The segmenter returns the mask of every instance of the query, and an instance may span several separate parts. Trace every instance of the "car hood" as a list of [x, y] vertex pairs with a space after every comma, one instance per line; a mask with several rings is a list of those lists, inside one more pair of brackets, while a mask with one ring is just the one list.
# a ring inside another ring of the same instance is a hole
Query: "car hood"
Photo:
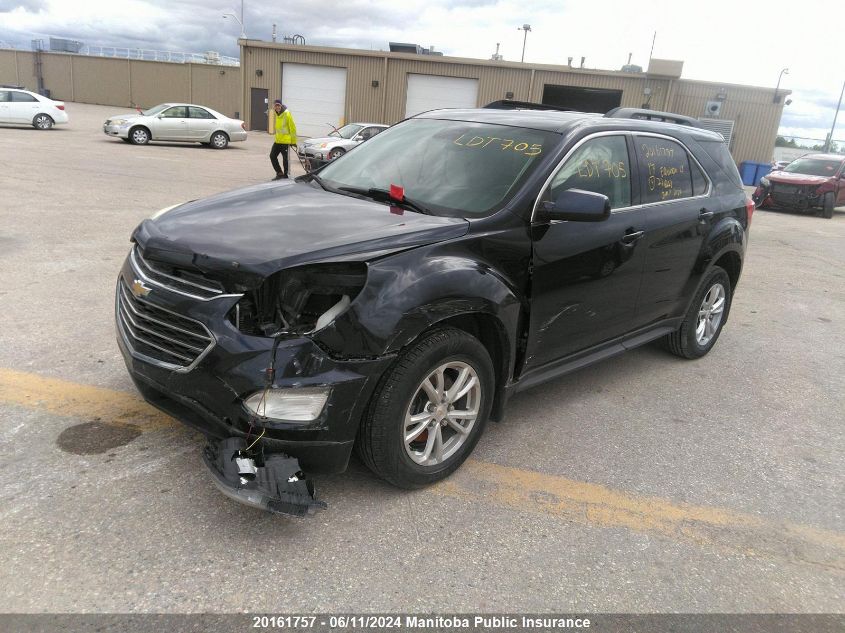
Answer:
[[771, 181], [790, 184], [801, 185], [816, 185], [823, 184], [831, 179], [828, 177], [811, 175], [780, 171], [770, 172], [766, 177]]
[[198, 269], [219, 279], [246, 287], [255, 287], [268, 275], [291, 266], [327, 260], [362, 259], [461, 236], [468, 232], [469, 222], [463, 219], [423, 215], [376, 202], [328, 192], [309, 184], [288, 181], [260, 185], [233, 191], [182, 205], [153, 220], [144, 220], [132, 236], [149, 258], [179, 266]]

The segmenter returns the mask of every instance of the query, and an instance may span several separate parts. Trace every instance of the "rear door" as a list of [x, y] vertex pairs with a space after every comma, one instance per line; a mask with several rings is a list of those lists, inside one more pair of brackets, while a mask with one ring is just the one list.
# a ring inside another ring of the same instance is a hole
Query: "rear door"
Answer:
[[704, 171], [695, 159], [678, 140], [658, 134], [636, 134], [634, 138], [635, 155], [639, 166], [641, 201], [647, 213], [647, 227], [643, 248], [647, 254], [637, 310], [637, 319], [649, 324], [676, 315], [685, 308], [691, 290], [693, 268], [697, 261], [704, 241], [718, 211], [718, 198], [709, 196], [712, 186]]
[[0, 90], [0, 122], [5, 123], [11, 123], [10, 102], [11, 97], [9, 91]]
[[13, 122], [20, 123], [31, 123], [41, 108], [41, 104], [36, 97], [26, 92], [20, 91], [11, 91], [11, 101], [9, 102], [10, 110], [10, 117]]
[[188, 112], [189, 116], [188, 125], [189, 134], [192, 140], [204, 141], [208, 141], [212, 132], [218, 128], [218, 121], [214, 115], [204, 108], [195, 106], [188, 106]]
[[154, 138], [158, 140], [191, 140], [189, 130], [189, 121], [188, 117], [187, 106], [172, 106], [164, 111], [156, 118], [155, 127], [153, 134]]
[[526, 367], [534, 369], [621, 335], [636, 328], [635, 310], [645, 259], [645, 251], [641, 244], [646, 228], [646, 211], [636, 204], [638, 187], [625, 132], [596, 134], [580, 142], [563, 162], [540, 197], [541, 201], [554, 199], [559, 192], [568, 189], [580, 189], [608, 195], [613, 210], [607, 220], [599, 222], [558, 221], [533, 225], [533, 261], [530, 327]]

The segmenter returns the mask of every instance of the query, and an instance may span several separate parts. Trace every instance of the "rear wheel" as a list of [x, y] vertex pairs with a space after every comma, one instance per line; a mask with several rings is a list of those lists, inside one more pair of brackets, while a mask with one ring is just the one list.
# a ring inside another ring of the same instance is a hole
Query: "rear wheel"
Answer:
[[41, 113], [35, 116], [32, 124], [36, 129], [45, 130], [51, 129], [54, 125], [54, 121], [49, 115]]
[[143, 145], [149, 143], [150, 139], [151, 139], [149, 131], [145, 128], [140, 126], [131, 129], [129, 133], [129, 138], [132, 144]]
[[210, 143], [212, 148], [219, 149], [225, 149], [229, 143], [229, 139], [226, 133], [219, 131], [213, 134], [210, 138]]
[[443, 327], [428, 334], [402, 353], [382, 378], [362, 422], [356, 445], [357, 452], [372, 472], [401, 488], [418, 488], [441, 480], [456, 470], [472, 451], [481, 435], [491, 409], [494, 387], [492, 363], [485, 347], [475, 338], [460, 330]]
[[701, 285], [680, 328], [666, 337], [667, 348], [674, 354], [689, 359], [701, 358], [710, 351], [717, 341], [728, 315], [732, 298], [729, 278], [725, 270], [717, 266], [712, 269]]
[[822, 211], [822, 217], [829, 219], [833, 218], [833, 212], [835, 205], [835, 196], [834, 192], [827, 192], [824, 196], [823, 200]]

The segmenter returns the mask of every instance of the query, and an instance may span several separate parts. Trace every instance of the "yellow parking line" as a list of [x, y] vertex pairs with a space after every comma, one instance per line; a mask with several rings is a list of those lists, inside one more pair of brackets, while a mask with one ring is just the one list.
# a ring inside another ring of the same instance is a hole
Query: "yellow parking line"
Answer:
[[[720, 508], [687, 504], [660, 498], [635, 495], [596, 484], [572, 480], [560, 476], [531, 471], [470, 459], [449, 479], [429, 489], [432, 493], [475, 502], [491, 504], [529, 514], [549, 516], [576, 523], [607, 528], [622, 528], [723, 549], [747, 555], [775, 557], [806, 562], [845, 571], [845, 533], [786, 522], [782, 522]], [[173, 419], [153, 408], [136, 395], [13, 370], [0, 368], [0, 404], [15, 405], [65, 416], [87, 419], [97, 418], [108, 424], [131, 425], [144, 431], [151, 431], [174, 426]]]
[[491, 503], [529, 514], [547, 515], [577, 523], [610, 528], [625, 528], [647, 534], [657, 534], [681, 541], [696, 543], [747, 555], [784, 558], [788, 560], [806, 562], [845, 571], [845, 533], [759, 517], [721, 508], [693, 505], [660, 498], [635, 495], [611, 489], [601, 485], [567, 479], [563, 477], [469, 459], [454, 475], [431, 489], [447, 496]]
[[145, 431], [161, 429], [175, 424], [174, 420], [148, 404], [135, 394], [106, 389], [4, 368], [0, 368], [0, 402], [53, 413], [64, 416], [88, 419], [97, 418], [104, 422], [118, 425], [131, 424]]

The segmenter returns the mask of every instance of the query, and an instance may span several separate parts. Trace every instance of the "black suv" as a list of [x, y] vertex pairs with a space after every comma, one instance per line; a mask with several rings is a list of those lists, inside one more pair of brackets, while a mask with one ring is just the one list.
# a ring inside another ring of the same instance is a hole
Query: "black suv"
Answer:
[[693, 360], [712, 349], [726, 321], [742, 267], [753, 208], [722, 138], [681, 117], [623, 110], [607, 115], [498, 107], [432, 111], [401, 122], [311, 175], [237, 190], [160, 212], [137, 227], [115, 291], [118, 341], [135, 384], [150, 403], [202, 431], [210, 440], [203, 455], [221, 490], [241, 501], [276, 511], [303, 514], [318, 506], [308, 474], [344, 471], [354, 446], [367, 467], [396, 486], [414, 488], [440, 480], [456, 469], [475, 447], [488, 419], [500, 420], [513, 393], [659, 338], [671, 352]]

